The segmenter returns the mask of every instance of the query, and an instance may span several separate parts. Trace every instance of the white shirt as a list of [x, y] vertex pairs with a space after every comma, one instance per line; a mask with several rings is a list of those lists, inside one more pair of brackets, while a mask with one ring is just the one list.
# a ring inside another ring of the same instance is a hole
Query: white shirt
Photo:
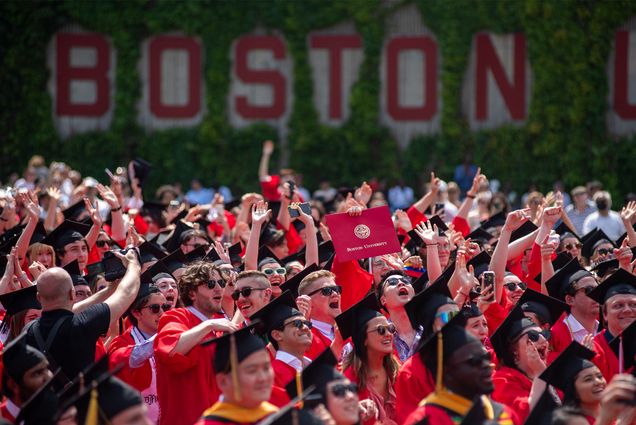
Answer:
[[583, 224], [583, 232], [585, 234], [597, 228], [601, 229], [612, 241], [616, 241], [625, 231], [625, 227], [619, 214], [614, 211], [609, 211], [608, 216], [601, 216], [599, 212], [597, 211], [587, 216]]
[[[568, 328], [574, 340], [580, 343], [582, 343], [585, 336], [590, 333], [586, 330], [571, 313], [564, 319], [564, 322]], [[594, 337], [598, 332], [599, 322], [595, 320], [595, 325], [593, 335]]]
[[307, 358], [308, 357], [303, 357], [302, 361], [296, 357], [284, 351], [278, 350], [275, 358], [292, 367], [301, 373], [302, 369], [307, 366], [311, 363], [311, 359]]
[[319, 321], [314, 319], [310, 319], [314, 327], [320, 331], [321, 333], [332, 341], [334, 340], [335, 336], [335, 331], [333, 326], [325, 322]]

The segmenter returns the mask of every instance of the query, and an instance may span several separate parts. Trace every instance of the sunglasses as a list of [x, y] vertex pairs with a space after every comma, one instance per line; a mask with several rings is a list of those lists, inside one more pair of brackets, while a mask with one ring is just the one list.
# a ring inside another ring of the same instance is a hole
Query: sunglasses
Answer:
[[600, 249], [598, 249], [597, 254], [601, 256], [606, 256], [612, 252], [610, 249], [602, 248]]
[[278, 268], [274, 269], [273, 268], [265, 269], [262, 272], [268, 276], [274, 275], [272, 274], [285, 275], [286, 273], [286, 269], [281, 267], [282, 268]]
[[395, 325], [391, 324], [387, 325], [379, 325], [375, 328], [367, 332], [369, 333], [373, 332], [377, 332], [380, 336], [383, 336], [388, 332], [393, 335], [397, 332]]
[[239, 290], [235, 290], [232, 294], [232, 300], [237, 301], [241, 295], [245, 298], [248, 298], [252, 293], [252, 291], [262, 291], [266, 289], [267, 288], [256, 288], [246, 287]]
[[331, 393], [335, 396], [339, 398], [344, 398], [347, 392], [350, 392], [357, 395], [358, 390], [358, 386], [354, 383], [344, 384], [340, 384], [336, 384], [331, 387]]
[[107, 240], [98, 240], [95, 242], [96, 246], [101, 247], [110, 246], [110, 242]]
[[314, 324], [310, 321], [301, 319], [296, 319], [284, 324], [282, 328], [291, 325], [296, 328], [301, 330], [303, 326], [306, 326], [308, 329], [312, 329], [313, 325]]
[[532, 342], [538, 342], [540, 338], [540, 336], [543, 336], [545, 340], [549, 340], [551, 335], [551, 331], [546, 329], [539, 332], [535, 330], [531, 330], [527, 332], [528, 339]]
[[523, 282], [517, 282], [519, 283], [514, 282], [510, 282], [505, 284], [504, 285], [508, 291], [515, 291], [517, 287], [518, 288], [524, 292], [527, 288], [527, 284]]
[[582, 291], [586, 294], [584, 295], [588, 295], [596, 288], [593, 286], [587, 286], [585, 287], [579, 288], [574, 291], [575, 293], [581, 291]]
[[329, 286], [318, 289], [308, 294], [308, 296], [311, 296], [319, 292], [324, 296], [327, 297], [332, 295], [332, 293], [338, 294], [338, 295], [342, 293], [342, 287], [338, 285], [334, 285], [336, 286]]
[[391, 277], [387, 278], [384, 282], [385, 286], [396, 286], [400, 284], [401, 283], [407, 284], [411, 284], [411, 279], [407, 277], [403, 276], [398, 276], [400, 277]]
[[196, 243], [192, 244], [184, 244], [185, 246], [192, 247], [194, 249], [198, 249], [199, 247], [203, 247], [207, 249], [210, 245], [208, 244], [201, 244]]
[[459, 314], [459, 311], [449, 311], [445, 312], [441, 312], [436, 314], [435, 316], [436, 318], [440, 318], [443, 323], [443, 324], [447, 324], [453, 318]]
[[564, 245], [564, 248], [567, 250], [577, 249], [581, 249], [582, 248], [582, 244], [577, 242], [578, 243], [569, 243]]
[[141, 308], [143, 309], [148, 308], [146, 309], [150, 309], [152, 314], [157, 314], [162, 310], [165, 312], [171, 309], [171, 304], [167, 303], [163, 304], [152, 304]]
[[206, 282], [201, 284], [204, 285], [208, 285], [206, 286], [210, 289], [212, 289], [217, 285], [221, 288], [225, 288], [226, 284], [225, 280], [221, 279], [218, 280], [210, 279]]

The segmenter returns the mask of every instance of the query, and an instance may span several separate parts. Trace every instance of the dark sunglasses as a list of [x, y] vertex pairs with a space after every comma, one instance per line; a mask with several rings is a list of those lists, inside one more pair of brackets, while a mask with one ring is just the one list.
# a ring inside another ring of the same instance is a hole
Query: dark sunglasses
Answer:
[[551, 331], [546, 329], [539, 332], [535, 330], [531, 330], [527, 332], [528, 338], [531, 342], [538, 342], [540, 338], [541, 335], [545, 338], [543, 339], [549, 340], [551, 335]]
[[264, 269], [263, 272], [265, 274], [268, 276], [275, 274], [281, 275], [285, 275], [286, 273], [286, 269], [284, 268], [278, 268], [272, 269], [274, 268], [267, 268], [269, 269]]
[[584, 295], [588, 295], [596, 288], [593, 286], [587, 286], [585, 287], [579, 288], [574, 291], [575, 293], [581, 291], [582, 291], [586, 294]]
[[513, 291], [518, 287], [520, 290], [525, 291], [527, 288], [527, 284], [523, 282], [517, 282], [519, 283], [512, 282], [511, 282], [504, 284], [504, 285], [508, 291]]
[[332, 293], [339, 294], [343, 293], [342, 292], [342, 287], [338, 285], [334, 285], [336, 286], [329, 286], [318, 289], [308, 294], [308, 296], [311, 296], [319, 292], [324, 296], [326, 297], [331, 296]]
[[391, 334], [395, 334], [397, 331], [395, 325], [391, 324], [387, 325], [379, 325], [374, 329], [368, 331], [368, 333], [373, 332], [377, 332], [380, 336], [384, 336], [388, 331]]
[[251, 295], [252, 291], [261, 291], [267, 289], [265, 288], [256, 288], [246, 287], [239, 290], [235, 290], [232, 294], [232, 300], [237, 301], [241, 295], [245, 298], [249, 297]]
[[151, 313], [156, 314], [160, 313], [160, 309], [164, 311], [165, 312], [171, 309], [171, 304], [167, 303], [163, 304], [152, 304], [141, 308], [146, 308], [151, 310]]
[[110, 242], [106, 240], [98, 240], [95, 242], [96, 246], [101, 247], [110, 246]]
[[578, 243], [569, 243], [564, 245], [564, 248], [567, 250], [571, 250], [575, 248], [577, 249], [581, 249], [582, 248], [582, 244], [577, 242]]
[[312, 329], [313, 325], [314, 324], [310, 321], [301, 319], [295, 319], [283, 325], [283, 328], [290, 325], [298, 329], [302, 329], [303, 326], [305, 326], [309, 329]]
[[391, 276], [393, 277], [388, 277], [384, 282], [385, 286], [396, 286], [400, 284], [401, 283], [407, 284], [411, 284], [411, 280], [409, 277], [403, 276]]
[[354, 383], [345, 384], [339, 383], [341, 384], [336, 384], [331, 387], [331, 393], [335, 396], [339, 398], [344, 398], [347, 392], [350, 392], [357, 395], [358, 390], [358, 386]]
[[201, 284], [204, 285], [208, 285], [206, 286], [210, 289], [212, 289], [217, 285], [221, 288], [225, 288], [226, 284], [225, 280], [221, 279], [218, 280], [210, 279], [206, 282]]
[[602, 249], [598, 249], [597, 254], [601, 256], [606, 256], [610, 254], [612, 252], [611, 249], [601, 248]]

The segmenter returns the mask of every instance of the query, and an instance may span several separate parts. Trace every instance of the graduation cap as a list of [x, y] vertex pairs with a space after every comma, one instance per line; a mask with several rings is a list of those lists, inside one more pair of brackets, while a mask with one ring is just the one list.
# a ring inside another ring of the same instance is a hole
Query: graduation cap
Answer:
[[80, 199], [79, 201], [68, 207], [61, 212], [66, 220], [73, 220], [77, 221], [84, 212], [86, 212], [86, 205], [84, 199]]
[[284, 239], [285, 235], [283, 231], [277, 229], [272, 224], [267, 224], [262, 227], [259, 240], [259, 246], [265, 246], [263, 245], [271, 246], [275, 245], [279, 242]]
[[488, 243], [494, 236], [490, 233], [486, 231], [483, 227], [478, 227], [466, 236], [466, 239], [470, 239], [473, 241], [477, 242], [481, 241], [483, 243]]
[[12, 247], [16, 244], [25, 226], [17, 225], [5, 231], [0, 237], [0, 251], [8, 253]]
[[595, 228], [584, 235], [580, 237], [580, 239], [583, 243], [584, 242], [590, 238], [595, 235], [597, 229]]
[[590, 259], [593, 255], [595, 250], [600, 244], [605, 243], [610, 243], [614, 248], [615, 246], [611, 240], [602, 230], [597, 228], [588, 238], [584, 240], [581, 252], [584, 257]]
[[504, 225], [506, 220], [506, 214], [502, 211], [492, 216], [488, 219], [480, 223], [480, 227], [485, 230], [492, 228], [500, 227]]
[[588, 296], [602, 305], [610, 298], [616, 295], [623, 294], [627, 294], [636, 295], [636, 276], [629, 272], [623, 269], [618, 269], [618, 270], [601, 282]]
[[10, 325], [12, 317], [21, 312], [28, 309], [40, 309], [42, 308], [37, 299], [37, 285], [32, 285], [32, 286], [0, 295], [0, 301], [6, 312], [5, 316], [0, 327], [2, 330], [7, 329]]
[[263, 245], [259, 247], [258, 256], [258, 264], [260, 264], [264, 259], [269, 258], [273, 259], [280, 264], [281, 261], [267, 246]]
[[546, 388], [534, 407], [529, 413], [524, 425], [552, 425], [553, 423], [552, 419], [554, 412], [559, 406], [559, 405], [554, 399], [548, 388]]
[[488, 270], [490, 265], [491, 257], [487, 252], [481, 251], [474, 257], [467, 262], [467, 266], [472, 265], [474, 269], [474, 273], [477, 278], [484, 272]]
[[[64, 386], [58, 394], [60, 399], [64, 402], [71, 399], [76, 398], [77, 393], [80, 391], [85, 382], [90, 382], [95, 380], [109, 372], [109, 357], [107, 353], [86, 367], [76, 376], [73, 379], [69, 384]], [[121, 366], [120, 365], [119, 369], [115, 368], [114, 370], [120, 370]]]
[[498, 423], [494, 420], [490, 420], [486, 417], [484, 404], [483, 401], [483, 395], [481, 396], [477, 396], [473, 399], [473, 403], [471, 407], [462, 420], [461, 425], [495, 425]]
[[88, 283], [80, 271], [79, 266], [78, 260], [75, 260], [70, 263], [62, 267], [68, 272], [70, 276], [74, 286], [81, 285], [88, 285]]
[[612, 272], [619, 268], [619, 264], [618, 260], [614, 258], [614, 259], [605, 260], [598, 263], [591, 269], [594, 271], [599, 278], [603, 278]]
[[172, 252], [180, 247], [183, 233], [189, 230], [196, 230], [191, 225], [187, 224], [182, 220], [177, 220], [175, 223], [175, 227], [172, 233], [162, 244], [162, 245], [168, 252]]
[[25, 372], [46, 360], [46, 356], [41, 352], [35, 348], [27, 344], [26, 339], [26, 333], [22, 333], [4, 347], [2, 354], [3, 365], [6, 372], [16, 383], [22, 382]]
[[490, 339], [493, 348], [498, 358], [506, 365], [514, 365], [514, 360], [510, 351], [511, 343], [515, 341], [522, 334], [524, 330], [533, 327], [537, 327], [537, 325], [525, 316], [519, 304], [517, 304], [512, 310], [492, 335]]
[[553, 230], [559, 235], [563, 238], [564, 236], [569, 234], [576, 238], [580, 240], [580, 239], [575, 230], [569, 228], [565, 223], [566, 222], [562, 222]]
[[374, 293], [370, 293], [360, 301], [339, 315], [335, 318], [337, 325], [343, 340], [347, 340], [350, 336], [357, 354], [367, 349], [364, 345], [367, 329], [367, 323], [375, 317], [381, 317], [380, 308], [377, 298]]
[[628, 370], [634, 366], [636, 362], [636, 321], [634, 321], [624, 330], [610, 342], [610, 346], [618, 357], [619, 361], [622, 359], [623, 364], [618, 366], [624, 370]]
[[224, 207], [227, 211], [230, 211], [235, 208], [241, 205], [241, 198], [236, 198], [231, 201], [227, 202], [225, 202]]
[[187, 264], [207, 258], [206, 257], [206, 248], [203, 246], [199, 246], [185, 255], [185, 259], [184, 263]]
[[440, 215], [434, 215], [428, 220], [431, 226], [436, 225], [438, 230], [438, 234], [442, 235], [449, 229], [445, 222], [438, 216]]
[[271, 331], [282, 328], [284, 321], [291, 317], [302, 316], [302, 314], [298, 309], [291, 291], [284, 291], [281, 295], [271, 301], [262, 308], [253, 314], [250, 318], [252, 320], [260, 320], [262, 325], [255, 329], [258, 333], [269, 337]]
[[335, 251], [327, 260], [323, 267], [321, 268], [324, 270], [331, 271], [335, 257]]
[[141, 158], [138, 157], [129, 162], [128, 167], [128, 174], [131, 182], [133, 178], [137, 178], [140, 188], [144, 184], [153, 166], [148, 162]]
[[46, 230], [42, 221], [39, 220], [36, 225], [34, 232], [30, 240], [30, 245], [41, 242], [43, 241], [47, 234]]
[[[620, 247], [622, 244], [624, 239], [627, 238], [627, 232], [624, 232], [615, 242], [617, 247]], [[636, 232], [636, 225], [635, 223], [632, 227]]]
[[[552, 262], [553, 270], [558, 270], [564, 267], [567, 263], [571, 261], [573, 257], [566, 251], [561, 251], [563, 252], [558, 253], [556, 257]], [[534, 279], [535, 282], [541, 284], [542, 273], [539, 273]]]
[[282, 291], [290, 291], [294, 297], [298, 297], [298, 290], [299, 286], [303, 279], [311, 273], [320, 270], [319, 266], [315, 264], [312, 264], [301, 271], [289, 279], [280, 286]]
[[162, 263], [168, 271], [169, 273], [173, 274], [177, 270], [184, 267], [184, 263], [186, 262], [186, 258], [181, 249], [177, 248], [167, 256], [160, 260], [158, 263]]
[[130, 305], [128, 312], [129, 315], [137, 306], [139, 302], [144, 298], [151, 295], [151, 288], [157, 288], [150, 282], [141, 282], [139, 288], [137, 295], [134, 300]]
[[57, 423], [53, 419], [58, 409], [58, 405], [59, 399], [54, 390], [54, 386], [57, 382], [61, 372], [59, 370], [22, 405], [20, 411], [17, 416], [15, 422], [17, 424], [23, 423], [25, 425], [53, 425]]
[[545, 282], [549, 295], [554, 298], [565, 301], [565, 297], [568, 293], [571, 284], [587, 276], [593, 277], [591, 273], [584, 269], [576, 258], [572, 258], [566, 265], [556, 271], [554, 275]]
[[159, 260], [167, 256], [167, 253], [160, 247], [156, 244], [146, 241], [145, 241], [138, 247], [140, 255], [141, 264], [144, 264], [153, 261]]
[[163, 213], [167, 208], [169, 206], [158, 202], [150, 201], [145, 201], [141, 208], [140, 212], [142, 216], [148, 216], [152, 218], [154, 222], [158, 223], [162, 223], [163, 217]]
[[563, 352], [561, 352], [558, 356], [542, 373], [539, 377], [540, 379], [564, 392], [565, 397], [565, 401], [573, 401], [574, 393], [574, 381], [581, 370], [594, 366], [591, 360], [595, 357], [595, 352], [587, 348], [576, 341], [572, 341]]
[[438, 279], [426, 288], [415, 295], [404, 307], [414, 329], [418, 329], [420, 325], [424, 327], [424, 335], [428, 335], [432, 333], [432, 326], [435, 320], [437, 309], [443, 305], [450, 304], [454, 304], [448, 286], [448, 282], [453, 271], [450, 266]]
[[100, 260], [100, 262], [89, 264], [86, 267], [87, 271], [86, 280], [90, 283], [98, 275], [104, 273], [104, 270], [103, 265]]
[[522, 224], [522, 225], [511, 233], [510, 242], [517, 240], [526, 236], [538, 229], [538, 228], [532, 221], [528, 220]]
[[295, 397], [302, 392], [302, 388], [308, 388], [315, 385], [315, 392], [319, 394], [326, 400], [327, 392], [327, 385], [331, 382], [337, 380], [343, 380], [346, 378], [336, 369], [338, 362], [330, 348], [327, 348], [307, 366], [303, 370], [300, 377], [300, 381], [296, 380], [287, 384], [285, 388], [290, 397]]
[[51, 246], [58, 250], [62, 250], [67, 245], [76, 241], [83, 240], [90, 230], [91, 226], [69, 220], [65, 220], [40, 242]]
[[302, 392], [302, 394], [292, 399], [289, 403], [282, 407], [276, 412], [262, 420], [258, 422], [258, 425], [322, 425], [324, 422], [316, 417], [312, 412], [303, 408], [298, 408], [298, 404], [304, 404], [304, 401], [308, 401], [313, 398], [318, 398], [323, 402], [322, 397], [311, 395], [315, 388], [312, 385], [311, 387]]
[[163, 273], [170, 274], [170, 271], [166, 265], [160, 260], [154, 264], [143, 273], [141, 274], [140, 279], [141, 282], [151, 283], [156, 275]]
[[[226, 334], [220, 337], [205, 341], [200, 345], [205, 346], [215, 344], [216, 348], [213, 364], [216, 373], [229, 373], [235, 371], [239, 363], [252, 354], [258, 351], [266, 348], [265, 344], [262, 339], [252, 333], [256, 326], [262, 325], [257, 321], [251, 321], [250, 325], [244, 327], [232, 333]], [[236, 365], [232, 365], [234, 358], [236, 359]]]
[[415, 230], [414, 228], [407, 233], [409, 237], [409, 240], [405, 246], [406, 249], [413, 254], [415, 254], [418, 248], [424, 246], [424, 243]]
[[548, 296], [528, 288], [524, 292], [518, 302], [524, 312], [531, 312], [535, 314], [544, 322], [549, 323], [551, 327], [564, 312], [569, 310], [569, 306], [561, 300]]

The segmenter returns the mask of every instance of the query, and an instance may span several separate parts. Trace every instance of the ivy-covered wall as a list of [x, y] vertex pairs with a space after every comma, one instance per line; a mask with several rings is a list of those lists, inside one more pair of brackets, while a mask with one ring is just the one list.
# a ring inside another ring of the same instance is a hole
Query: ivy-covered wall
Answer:
[[[415, 185], [433, 168], [446, 179], [469, 152], [486, 172], [522, 191], [533, 180], [546, 190], [555, 179], [563, 179], [568, 187], [596, 177], [619, 197], [634, 189], [636, 170], [636, 140], [609, 138], [605, 122], [608, 86], [606, 68], [614, 31], [636, 12], [635, 1], [515, 0], [416, 0], [425, 24], [437, 35], [442, 59], [442, 131], [439, 136], [414, 138], [406, 151], [400, 152], [387, 130], [378, 124], [380, 95], [379, 72], [385, 17], [404, 2], [388, 3], [377, 0], [325, 1], [321, 0], [215, 1], [103, 1], [68, 0], [56, 2], [42, 1], [0, 1], [0, 176], [21, 170], [31, 154], [40, 153], [48, 160], [63, 160], [83, 172], [103, 178], [103, 170], [138, 154], [152, 162], [159, 171], [152, 174], [150, 188], [168, 180], [186, 183], [195, 176], [227, 183], [237, 190], [254, 190], [262, 139], [276, 139], [276, 130], [261, 124], [237, 131], [226, 122], [226, 100], [230, 79], [230, 45], [233, 40], [258, 25], [283, 32], [294, 62], [294, 100], [289, 139], [290, 165], [304, 173], [306, 185], [313, 187], [322, 176], [337, 184], [354, 184], [368, 177], [390, 178], [402, 176]], [[55, 31], [69, 22], [110, 36], [117, 52], [115, 111], [111, 131], [59, 140], [53, 126], [51, 100], [47, 92], [46, 46]], [[152, 34], [177, 30], [200, 37], [204, 48], [204, 72], [207, 114], [199, 128], [161, 131], [147, 134], [136, 124], [136, 103], [141, 94], [137, 65], [142, 40]], [[461, 88], [474, 32], [486, 30], [498, 33], [525, 32], [534, 80], [528, 121], [524, 127], [505, 127], [490, 131], [470, 132], [461, 113]], [[351, 118], [337, 130], [320, 124], [312, 102], [312, 80], [306, 41], [308, 32], [345, 21], [352, 20], [363, 40], [365, 58], [351, 96]]]

